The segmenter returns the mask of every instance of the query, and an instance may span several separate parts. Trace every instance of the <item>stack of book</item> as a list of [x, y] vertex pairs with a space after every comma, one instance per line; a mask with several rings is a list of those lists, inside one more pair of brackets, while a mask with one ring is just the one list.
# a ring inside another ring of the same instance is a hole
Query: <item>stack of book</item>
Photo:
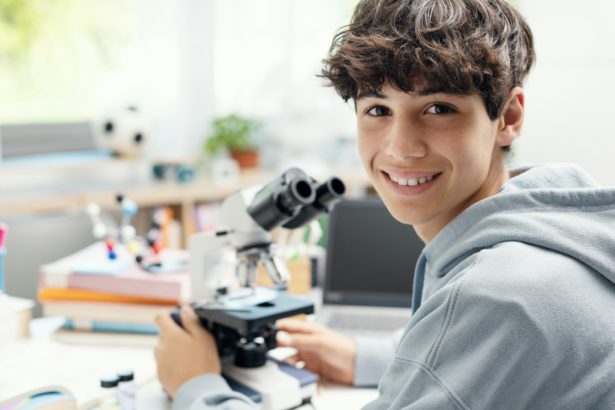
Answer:
[[116, 259], [109, 259], [104, 243], [98, 242], [76, 253], [51, 263], [41, 266], [39, 273], [39, 284], [38, 299], [42, 306], [43, 316], [61, 316], [66, 318], [65, 328], [79, 330], [154, 334], [158, 331], [154, 322], [157, 314], [170, 312], [177, 305], [187, 302], [189, 295], [189, 275], [185, 264], [187, 255], [184, 251], [163, 250], [160, 256], [164, 267], [173, 265], [173, 269], [160, 269], [155, 273], [150, 273], [134, 261], [134, 257], [119, 248]]

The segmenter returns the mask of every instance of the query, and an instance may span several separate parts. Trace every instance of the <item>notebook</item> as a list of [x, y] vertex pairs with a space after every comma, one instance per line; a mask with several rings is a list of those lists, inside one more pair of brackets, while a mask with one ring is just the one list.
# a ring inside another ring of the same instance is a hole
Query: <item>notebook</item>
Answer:
[[357, 335], [377, 335], [391, 332], [404, 327], [411, 317], [411, 297], [414, 268], [424, 245], [411, 226], [402, 224], [393, 218], [379, 198], [371, 199], [345, 200], [339, 202], [332, 211], [328, 228], [327, 253], [322, 304], [316, 317], [317, 321], [343, 333]]

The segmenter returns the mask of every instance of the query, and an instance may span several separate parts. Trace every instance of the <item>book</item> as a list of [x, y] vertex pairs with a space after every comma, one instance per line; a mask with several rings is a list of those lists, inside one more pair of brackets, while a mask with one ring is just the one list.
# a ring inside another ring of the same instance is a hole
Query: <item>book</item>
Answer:
[[69, 330], [87, 331], [109, 333], [124, 333], [147, 334], [154, 335], [158, 334], [158, 326], [154, 323], [142, 323], [118, 321], [107, 321], [83, 319], [78, 319], [68, 318], [62, 328]]
[[105, 322], [136, 323], [154, 323], [156, 315], [161, 314], [169, 314], [174, 306], [166, 305], [148, 305], [121, 303], [89, 302], [69, 301], [49, 301], [42, 304], [43, 316], [61, 316], [77, 320], [85, 320]]
[[53, 301], [100, 302], [115, 303], [137, 304], [164, 305], [174, 306], [179, 304], [180, 300], [170, 299], [161, 299], [136, 296], [128, 296], [102, 292], [88, 290], [59, 288], [40, 288], [38, 292], [38, 300], [42, 303]]
[[164, 249], [160, 256], [167, 264], [175, 266], [182, 266], [178, 261], [182, 261], [184, 268], [175, 272], [151, 273], [143, 269], [134, 261], [134, 257], [118, 246], [117, 255], [117, 265], [109, 261], [104, 243], [97, 242], [73, 254], [53, 262], [41, 266], [39, 270], [39, 288], [64, 288], [89, 290], [112, 294], [156, 299], [171, 300], [178, 302], [187, 301], [190, 293], [189, 284], [189, 275], [187, 271], [187, 252], [182, 250]]
[[94, 346], [117, 347], [125, 348], [128, 347], [135, 347], [139, 348], [146, 347], [152, 349], [158, 344], [158, 335], [139, 333], [125, 333], [79, 330], [71, 330], [60, 328], [51, 335], [51, 340], [55, 342], [59, 342], [65, 345], [75, 345], [82, 346], [87, 345]]

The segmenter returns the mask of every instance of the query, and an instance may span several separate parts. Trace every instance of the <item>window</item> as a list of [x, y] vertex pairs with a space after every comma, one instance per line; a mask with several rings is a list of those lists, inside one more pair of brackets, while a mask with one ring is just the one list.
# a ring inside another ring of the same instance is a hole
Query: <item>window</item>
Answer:
[[98, 0], [85, 2], [81, 0], [0, 0], [0, 124], [47, 123], [85, 121], [92, 117], [101, 101], [111, 96], [105, 95], [122, 86], [130, 86], [137, 68], [135, 47], [136, 43], [136, 0]]
[[151, 157], [190, 153], [199, 150], [213, 116], [237, 112], [263, 119], [283, 144], [311, 144], [352, 132], [354, 125], [352, 109], [344, 107], [332, 89], [321, 87], [321, 80], [316, 77], [336, 29], [347, 23], [357, 0], [90, 0], [0, 0], [0, 126], [0, 156], [15, 156], [78, 149], [85, 143], [66, 145], [77, 137], [92, 140], [87, 123], [114, 104], [136, 101], [152, 119], [153, 131], [147, 153]]

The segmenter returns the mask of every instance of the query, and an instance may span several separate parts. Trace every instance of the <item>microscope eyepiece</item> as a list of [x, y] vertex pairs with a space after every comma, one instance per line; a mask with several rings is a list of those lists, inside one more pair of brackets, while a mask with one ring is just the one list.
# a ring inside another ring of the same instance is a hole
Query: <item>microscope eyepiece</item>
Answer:
[[315, 189], [315, 199], [311, 205], [305, 207], [294, 217], [283, 225], [284, 228], [293, 229], [304, 225], [317, 217], [322, 213], [329, 212], [333, 205], [340, 200], [345, 193], [346, 190], [345, 185], [341, 179], [337, 177], [332, 177], [319, 185]]
[[312, 186], [306, 178], [299, 178], [291, 180], [286, 189], [280, 190], [278, 198], [279, 205], [286, 209], [291, 211], [291, 215], [296, 207], [312, 204], [316, 197], [316, 194]]
[[316, 188], [316, 201], [320, 206], [328, 208], [331, 205], [338, 201], [344, 195], [346, 190], [345, 186], [343, 182], [340, 178], [336, 177], [332, 177], [324, 182]]
[[302, 208], [314, 202], [316, 198], [316, 193], [309, 177], [301, 170], [297, 168], [291, 168], [285, 172], [278, 178], [268, 184], [257, 193], [252, 203], [247, 210], [251, 217], [262, 227], [267, 230], [271, 230], [276, 227], [283, 224], [298, 214]]

